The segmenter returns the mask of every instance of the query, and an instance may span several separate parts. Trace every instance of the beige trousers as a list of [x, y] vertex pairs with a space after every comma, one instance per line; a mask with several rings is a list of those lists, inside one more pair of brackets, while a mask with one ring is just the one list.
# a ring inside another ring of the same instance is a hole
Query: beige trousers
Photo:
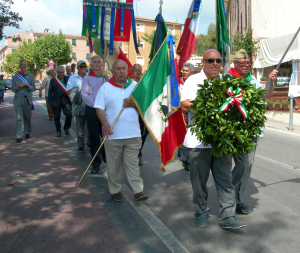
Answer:
[[140, 169], [138, 163], [138, 156], [139, 150], [141, 146], [142, 141], [140, 137], [125, 139], [111, 140], [107, 140], [104, 144], [106, 152], [106, 156], [108, 172], [108, 182], [109, 190], [111, 194], [120, 193], [123, 183], [123, 160], [125, 165], [128, 180], [132, 188], [134, 195], [143, 191], [143, 181], [140, 176]]

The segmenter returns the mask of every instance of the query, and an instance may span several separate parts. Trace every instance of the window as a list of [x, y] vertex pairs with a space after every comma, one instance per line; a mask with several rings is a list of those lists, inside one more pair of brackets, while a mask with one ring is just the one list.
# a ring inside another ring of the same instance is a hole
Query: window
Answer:
[[86, 59], [90, 59], [90, 54], [88, 52], [86, 55]]
[[144, 46], [144, 40], [140, 40], [139, 47], [140, 48], [142, 48], [143, 50]]
[[247, 22], [248, 24], [247, 15], [247, 0], [245, 0], [245, 29], [247, 29]]
[[73, 46], [76, 45], [76, 39], [72, 39], [72, 44]]
[[28, 39], [28, 43], [32, 42], [31, 41], [31, 39]]
[[1, 70], [0, 71], [3, 72], [3, 66], [1, 64]]
[[16, 42], [16, 38], [12, 38], [12, 42]]
[[136, 58], [136, 63], [142, 65], [143, 67], [144, 63], [144, 57], [138, 56]]
[[86, 40], [86, 46], [89, 46], [89, 40]]
[[137, 32], [144, 32], [145, 30], [145, 25], [140, 23], [138, 23], [137, 22], [136, 27]]
[[76, 53], [74, 51], [72, 54], [72, 58], [75, 59], [76, 59]]
[[12, 49], [13, 54], [15, 51], [15, 49]]
[[41, 36], [37, 36], [37, 39], [41, 39]]

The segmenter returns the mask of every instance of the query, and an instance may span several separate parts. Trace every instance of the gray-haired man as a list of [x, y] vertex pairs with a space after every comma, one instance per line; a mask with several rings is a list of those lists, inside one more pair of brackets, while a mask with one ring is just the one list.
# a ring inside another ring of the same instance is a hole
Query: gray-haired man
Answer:
[[55, 77], [50, 81], [50, 85], [48, 94], [49, 108], [53, 108], [54, 118], [54, 122], [56, 127], [57, 133], [56, 137], [61, 137], [61, 125], [60, 120], [61, 110], [62, 110], [66, 117], [64, 126], [64, 130], [66, 135], [69, 135], [69, 130], [71, 126], [72, 115], [71, 111], [71, 109], [72, 111], [70, 98], [68, 92], [67, 94], [66, 86], [68, 79], [68, 78], [65, 74], [65, 70], [64, 66], [58, 66], [57, 69], [57, 77]]

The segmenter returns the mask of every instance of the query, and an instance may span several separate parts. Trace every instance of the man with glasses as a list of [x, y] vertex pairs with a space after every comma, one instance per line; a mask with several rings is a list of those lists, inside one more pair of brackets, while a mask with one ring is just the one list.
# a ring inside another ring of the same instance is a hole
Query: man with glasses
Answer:
[[[195, 209], [196, 224], [200, 227], [207, 227], [207, 220], [209, 216], [209, 209], [207, 205], [208, 192], [207, 187], [207, 182], [211, 170], [213, 176], [220, 203], [219, 216], [220, 227], [223, 229], [238, 229], [243, 227], [246, 225], [235, 220], [235, 210], [236, 208], [234, 188], [232, 184], [231, 170], [232, 166], [232, 156], [231, 154], [218, 157], [213, 156], [211, 153], [211, 146], [204, 146], [201, 140], [198, 139], [196, 135], [191, 133], [190, 127], [187, 131], [184, 142], [184, 146], [188, 147], [190, 166], [190, 179], [192, 184], [193, 194], [193, 202]], [[213, 49], [210, 49], [204, 53], [202, 61], [203, 67], [204, 67], [200, 73], [190, 76], [184, 85], [181, 98], [181, 108], [184, 113], [188, 113], [188, 125], [192, 125], [194, 113], [190, 111], [192, 104], [192, 102], [197, 96], [198, 85], [203, 84], [205, 79], [220, 79], [220, 74], [219, 73], [222, 60], [219, 52]]]
[[[81, 90], [83, 78], [86, 76], [86, 68], [87, 70], [86, 62], [82, 60], [81, 60], [77, 62], [77, 67], [78, 73], [71, 75], [71, 76], [68, 81], [67, 86], [67, 91], [70, 97], [70, 99], [72, 103], [72, 115], [74, 116], [76, 127], [77, 125], [77, 139], [78, 151], [80, 152], [84, 152], [84, 148], [85, 144], [84, 139], [84, 132], [86, 121], [85, 114], [85, 110], [86, 106], [84, 102], [81, 97]], [[89, 136], [87, 136], [87, 141], [89, 146]]]
[[[236, 201], [237, 205], [236, 206], [236, 211], [237, 213], [246, 215], [249, 214], [249, 210], [247, 208], [244, 203], [244, 199], [245, 189], [249, 180], [255, 156], [256, 146], [254, 150], [245, 155], [241, 154], [237, 157], [233, 157], [235, 162], [235, 166], [232, 172], [232, 181], [235, 189]], [[256, 86], [256, 88], [263, 87], [261, 83], [257, 81], [255, 77], [251, 74], [250, 70], [251, 66], [250, 57], [244, 49], [240, 49], [234, 56], [234, 68], [231, 68], [227, 73], [231, 75], [237, 77], [244, 77], [252, 84]], [[268, 77], [272, 79], [271, 86], [277, 77], [278, 71], [273, 70]], [[257, 139], [254, 140], [257, 142]]]

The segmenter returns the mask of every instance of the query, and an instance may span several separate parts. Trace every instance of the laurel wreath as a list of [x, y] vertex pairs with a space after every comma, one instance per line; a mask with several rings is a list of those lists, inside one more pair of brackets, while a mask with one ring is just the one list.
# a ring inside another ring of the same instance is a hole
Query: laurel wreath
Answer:
[[[191, 132], [196, 134], [197, 138], [201, 140], [205, 146], [212, 145], [212, 155], [217, 156], [221, 156], [227, 154], [238, 155], [241, 153], [246, 154], [253, 149], [257, 145], [255, 140], [259, 137], [262, 132], [262, 128], [266, 120], [265, 100], [263, 98], [266, 92], [263, 88], [257, 88], [243, 77], [239, 78], [233, 77], [228, 74], [219, 79], [206, 79], [203, 84], [198, 84], [197, 98], [192, 102], [191, 111], [195, 113], [193, 124], [186, 127], [191, 128]], [[239, 88], [244, 91], [243, 100], [242, 102], [248, 113], [246, 120], [235, 104], [231, 105], [227, 111], [223, 112], [219, 111], [220, 108], [225, 102], [228, 97], [227, 89], [231, 87], [234, 89]]]

